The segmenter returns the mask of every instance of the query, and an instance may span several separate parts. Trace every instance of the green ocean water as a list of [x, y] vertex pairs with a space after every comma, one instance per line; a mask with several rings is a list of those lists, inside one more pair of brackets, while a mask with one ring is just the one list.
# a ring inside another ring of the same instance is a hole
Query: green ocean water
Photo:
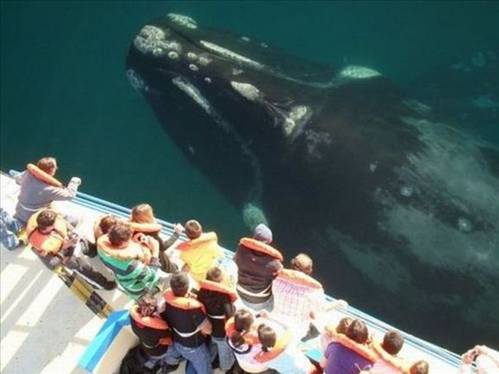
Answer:
[[[1, 133], [0, 166], [2, 170], [23, 169], [25, 164], [48, 154], [59, 159], [61, 180], [76, 174], [83, 179], [82, 191], [128, 206], [147, 201], [154, 206], [157, 215], [168, 220], [181, 222], [196, 217], [208, 228], [218, 231], [223, 246], [234, 248], [239, 237], [247, 232], [241, 216], [202, 174], [187, 161], [159, 124], [143, 98], [132, 89], [126, 78], [124, 66], [127, 49], [135, 33], [150, 19], [169, 12], [186, 14], [196, 19], [200, 24], [232, 30], [267, 41], [301, 57], [334, 65], [359, 64], [372, 67], [405, 87], [422, 73], [479, 50], [497, 48], [499, 39], [499, 4], [493, 2], [232, 2], [14, 2], [1, 2]], [[449, 348], [461, 349], [474, 343], [460, 341], [457, 336]], [[427, 335], [426, 339], [449, 342], [447, 337]]]

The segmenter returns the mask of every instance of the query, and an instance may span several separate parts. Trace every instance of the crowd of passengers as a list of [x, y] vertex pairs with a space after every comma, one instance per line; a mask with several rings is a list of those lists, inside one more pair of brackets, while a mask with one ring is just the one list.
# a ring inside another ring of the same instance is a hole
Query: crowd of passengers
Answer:
[[[170, 237], [164, 237], [150, 205], [141, 204], [134, 207], [128, 219], [107, 215], [99, 217], [93, 225], [93, 238], [82, 238], [77, 229], [80, 224], [77, 218], [62, 214], [52, 207], [53, 201], [73, 199], [81, 181], [74, 176], [66, 187], [55, 178], [57, 163], [53, 157], [44, 157], [35, 164], [28, 164], [27, 169], [16, 178], [20, 191], [14, 217], [2, 210], [0, 217], [2, 244], [12, 249], [18, 245], [16, 234], [25, 227], [25, 237], [34, 252], [49, 269], [64, 266], [75, 271], [97, 288], [109, 290], [118, 287], [134, 301], [130, 311], [131, 327], [141, 343], [126, 355], [121, 365], [123, 373], [166, 373], [176, 370], [182, 361], [186, 361], [186, 373], [213, 373], [213, 366], [226, 373], [290, 373], [364, 374], [399, 373], [422, 374], [431, 372], [427, 361], [408, 362], [401, 353], [405, 338], [397, 331], [387, 331], [380, 342], [371, 335], [365, 322], [359, 319], [343, 318], [339, 320], [334, 309], [345, 309], [348, 303], [341, 301], [327, 302], [321, 283], [313, 278], [313, 261], [304, 253], [296, 255], [285, 268], [282, 253], [272, 245], [272, 231], [262, 223], [255, 227], [253, 236], [240, 239], [233, 262], [225, 257], [215, 232], [205, 232], [197, 220], [188, 220], [184, 226], [176, 224]], [[463, 355], [459, 373], [470, 373], [477, 366], [480, 373], [498, 373], [499, 353], [485, 346], [476, 346]], [[319, 336], [322, 359], [315, 361], [308, 359], [300, 343]], [[88, 260], [97, 256], [111, 272], [106, 276], [95, 269]], [[179, 240], [183, 233], [188, 240]]]

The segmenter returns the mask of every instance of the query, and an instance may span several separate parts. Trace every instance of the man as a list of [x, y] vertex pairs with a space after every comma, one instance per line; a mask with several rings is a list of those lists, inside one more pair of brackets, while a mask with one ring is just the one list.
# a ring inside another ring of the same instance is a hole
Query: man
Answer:
[[31, 216], [42, 209], [48, 207], [53, 201], [66, 200], [70, 200], [75, 197], [78, 187], [81, 183], [80, 179], [76, 177], [72, 177], [67, 187], [64, 187], [61, 182], [54, 177], [57, 170], [57, 163], [55, 158], [51, 157], [44, 157], [39, 160], [36, 165], [32, 164], [27, 164], [27, 170], [15, 178], [16, 182], [21, 185], [15, 212], [15, 218], [25, 225]]
[[75, 255], [75, 247], [79, 240], [76, 234], [72, 231], [72, 227], [59, 215], [55, 211], [48, 209], [44, 209], [39, 212], [31, 216], [27, 223], [26, 231], [27, 237], [32, 249], [38, 256], [45, 266], [52, 270], [62, 265], [74, 270], [82, 275], [91, 282], [105, 289], [113, 289], [116, 285], [114, 281], [108, 281], [103, 275], [99, 273]]
[[238, 276], [237, 291], [243, 303], [253, 310], [260, 310], [272, 307], [272, 283], [282, 268], [283, 255], [269, 244], [272, 242], [272, 233], [270, 229], [263, 224], [259, 224], [255, 229], [254, 238], [242, 238], [235, 254], [234, 260], [238, 268]]
[[113, 271], [119, 284], [124, 290], [128, 296], [136, 300], [149, 291], [152, 291], [159, 286], [161, 280], [160, 265], [158, 257], [159, 249], [159, 245], [157, 241], [151, 237], [140, 234], [136, 236], [132, 239], [132, 231], [129, 225], [118, 221], [110, 230], [107, 234], [101, 236], [97, 241], [97, 250], [99, 257], [106, 267]]
[[167, 353], [166, 362], [170, 365], [175, 365], [180, 357], [184, 357], [188, 361], [186, 373], [208, 374], [212, 374], [211, 355], [207, 346], [207, 335], [211, 335], [212, 327], [207, 317], [205, 308], [189, 291], [189, 279], [186, 273], [181, 272], [173, 275], [170, 280], [170, 287], [165, 294], [165, 310], [161, 315], [173, 331], [173, 346]]

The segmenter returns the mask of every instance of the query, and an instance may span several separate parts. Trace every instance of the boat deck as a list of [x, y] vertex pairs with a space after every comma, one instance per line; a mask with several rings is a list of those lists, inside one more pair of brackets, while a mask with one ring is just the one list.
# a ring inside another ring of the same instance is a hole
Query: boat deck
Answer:
[[[91, 312], [55, 274], [46, 269], [31, 251], [21, 248], [11, 251], [1, 248], [1, 267], [0, 312], [1, 318], [0, 373], [81, 373], [86, 372], [78, 367], [78, 361], [105, 321]], [[430, 363], [430, 372], [440, 374], [455, 373], [460, 361], [458, 355], [408, 334], [404, 333], [406, 342], [400, 355], [412, 362], [423, 359]], [[104, 212], [124, 216], [129, 213], [126, 208], [80, 193], [73, 202], [58, 203], [57, 209], [80, 217], [80, 224], [77, 229], [82, 236], [91, 237], [93, 221]], [[380, 339], [386, 330], [392, 327], [350, 306], [346, 310], [330, 312], [327, 323], [334, 323], [346, 316], [364, 319], [374, 337]], [[0, 174], [0, 205], [11, 214], [14, 209], [19, 188], [9, 175]], [[129, 300], [120, 290], [98, 292], [115, 310], [125, 308]], [[316, 350], [318, 342], [314, 340], [303, 346], [304, 350], [312, 351]], [[171, 233], [172, 225], [161, 221], [164, 226], [164, 234]], [[107, 271], [96, 257], [91, 262], [105, 272]], [[230, 258], [233, 253], [226, 250], [226, 255]]]

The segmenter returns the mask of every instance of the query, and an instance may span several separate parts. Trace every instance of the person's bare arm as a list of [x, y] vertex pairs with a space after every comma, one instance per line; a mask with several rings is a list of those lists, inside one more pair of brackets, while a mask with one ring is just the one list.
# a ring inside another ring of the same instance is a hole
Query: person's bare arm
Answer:
[[211, 335], [212, 331], [212, 325], [208, 318], [207, 318], [201, 323], [200, 327], [200, 331], [205, 335]]

